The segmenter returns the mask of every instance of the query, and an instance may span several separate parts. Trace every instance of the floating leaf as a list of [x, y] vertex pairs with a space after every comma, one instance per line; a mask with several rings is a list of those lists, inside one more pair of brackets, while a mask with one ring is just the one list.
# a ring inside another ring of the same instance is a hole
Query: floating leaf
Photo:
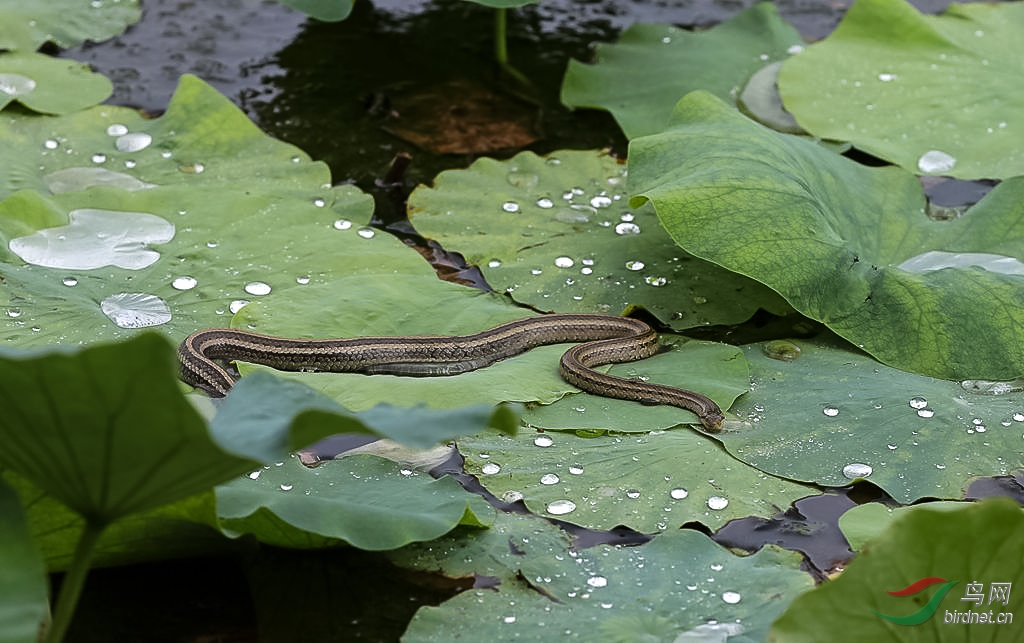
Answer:
[[37, 641], [42, 622], [48, 613], [48, 606], [46, 570], [42, 558], [30, 536], [24, 510], [15, 491], [0, 478], [0, 639], [12, 643], [33, 643]]
[[773, 3], [761, 2], [739, 13], [729, 20], [703, 32], [688, 32], [669, 25], [635, 24], [625, 31], [615, 45], [598, 44], [596, 51], [597, 63], [589, 66], [571, 59], [562, 85], [562, 102], [570, 107], [604, 108], [611, 112], [629, 139], [662, 131], [667, 127], [673, 107], [680, 98], [692, 90], [704, 89], [730, 102], [753, 73], [770, 62], [786, 58], [791, 51], [799, 51], [803, 42], [796, 30], [780, 18]]
[[[555, 627], [559, 636], [613, 641], [662, 640], [713, 640], [762, 641], [772, 619], [799, 593], [811, 587], [810, 577], [798, 570], [799, 556], [770, 547], [748, 557], [736, 557], [697, 531], [676, 529], [638, 547], [599, 546], [578, 551], [569, 548], [564, 534], [532, 517], [501, 514], [493, 528], [482, 534], [455, 533], [426, 545], [412, 545], [389, 555], [399, 565], [431, 570], [440, 568], [449, 575], [462, 577], [476, 573], [501, 579], [496, 588], [467, 590], [438, 606], [419, 609], [402, 639], [408, 641], [472, 639], [484, 632], [490, 641], [550, 640]], [[638, 638], [642, 632], [657, 638]]]
[[457, 250], [480, 267], [492, 287], [509, 293], [517, 300], [537, 308], [565, 312], [621, 312], [634, 305], [644, 307], [677, 329], [745, 321], [758, 307], [781, 313], [789, 309], [773, 292], [753, 282], [681, 252], [666, 235], [649, 207], [630, 209], [624, 197], [625, 167], [602, 153], [564, 150], [543, 158], [526, 151], [505, 162], [482, 158], [466, 170], [445, 171], [436, 178], [433, 188], [419, 187], [409, 198], [409, 213], [420, 233], [438, 240], [449, 250]]
[[217, 510], [222, 527], [230, 533], [251, 533], [263, 542], [286, 547], [317, 548], [342, 541], [366, 550], [394, 549], [412, 542], [431, 540], [444, 534], [460, 523], [467, 512], [479, 514], [472, 521], [480, 525], [480, 516], [493, 515], [493, 509], [479, 498], [470, 494], [450, 477], [435, 478], [372, 455], [351, 455], [337, 460], [327, 461], [312, 469], [303, 466], [294, 455], [275, 465], [268, 465], [217, 488]]
[[708, 438], [691, 431], [677, 430], [639, 435], [609, 435], [587, 438], [570, 433], [542, 433], [524, 432], [515, 438], [471, 436], [456, 441], [466, 460], [466, 470], [475, 475], [490, 492], [507, 501], [522, 499], [532, 512], [558, 518], [593, 529], [610, 529], [621, 524], [645, 533], [669, 530], [695, 520], [714, 530], [731, 519], [752, 515], [769, 517], [797, 499], [812, 493], [808, 487], [770, 476], [736, 462]]
[[[969, 611], [989, 619], [1013, 611], [1012, 582], [1024, 573], [1024, 513], [1016, 503], [999, 497], [954, 511], [934, 511], [925, 506], [915, 507], [896, 520], [855, 557], [840, 577], [796, 598], [783, 615], [773, 623], [767, 639], [776, 643], [809, 643], [824, 640], [897, 640], [911, 643], [949, 639], [998, 642], [1019, 640], [1018, 626], [995, 622], [968, 624], [961, 620]], [[991, 597], [997, 597], [1002, 582], [1006, 600], [987, 601]], [[970, 602], [972, 592], [981, 594], [980, 601]]]
[[1024, 26], [1024, 5], [1016, 3], [950, 5], [942, 16], [923, 15], [905, 0], [856, 0], [832, 35], [785, 63], [779, 76], [780, 91], [787, 109], [793, 113], [800, 125], [818, 137], [851, 141], [858, 147], [915, 173], [948, 175], [960, 178], [1005, 178], [1024, 174], [1024, 153], [1019, 142], [1024, 139], [1021, 115], [1024, 110], [1024, 47], [1019, 36]]
[[76, 47], [87, 40], [102, 41], [122, 33], [126, 27], [138, 21], [141, 15], [137, 0], [47, 0], [43, 2], [24, 2], [20, 0], [0, 0], [0, 49], [34, 51], [45, 42], [53, 42], [63, 48]]
[[91, 72], [87, 66], [71, 61], [53, 58], [35, 53], [5, 52], [0, 54], [0, 110], [14, 100], [37, 112], [53, 114], [64, 114], [80, 110], [106, 100], [112, 92], [112, 82], [104, 76]]
[[354, 4], [354, 0], [278, 0], [282, 4], [301, 11], [318, 20], [329, 22], [341, 21], [348, 17]]
[[[397, 239], [366, 227], [372, 207], [371, 198], [350, 186], [330, 187], [330, 171], [294, 147], [265, 136], [229, 101], [200, 80], [185, 75], [164, 116], [147, 121], [134, 111], [104, 105], [63, 117], [13, 116], [0, 122], [0, 162], [11, 169], [0, 178], [0, 262], [0, 339], [23, 346], [107, 340], [131, 336], [139, 326], [156, 325], [177, 340], [200, 327], [227, 326], [230, 314], [251, 300], [273, 301], [280, 293], [348, 275], [374, 273], [382, 268], [417, 274], [433, 274], [429, 266]], [[46, 249], [44, 265], [31, 265], [12, 250], [28, 247]]]
[[[744, 349], [751, 371], [751, 393], [737, 401], [731, 412], [748, 421], [746, 428], [717, 435], [733, 456], [772, 475], [829, 486], [844, 486], [857, 478], [866, 478], [904, 504], [926, 497], [959, 499], [972, 479], [983, 476], [1006, 475], [1024, 466], [1024, 393], [993, 395], [973, 393], [959, 384], [911, 374], [877, 364], [868, 357], [834, 343], [793, 340], [751, 345]], [[798, 359], [778, 359], [781, 355], [799, 353]]]
[[952, 221], [934, 221], [925, 216], [923, 193], [915, 177], [896, 168], [866, 168], [796, 137], [780, 135], [748, 121], [716, 98], [698, 91], [679, 101], [672, 130], [631, 143], [630, 179], [636, 205], [651, 200], [670, 235], [684, 250], [762, 282], [784, 296], [795, 309], [825, 325], [886, 364], [935, 377], [1009, 379], [1024, 373], [1024, 349], [1019, 330], [1024, 324], [1024, 177], [1003, 182], [963, 216]]

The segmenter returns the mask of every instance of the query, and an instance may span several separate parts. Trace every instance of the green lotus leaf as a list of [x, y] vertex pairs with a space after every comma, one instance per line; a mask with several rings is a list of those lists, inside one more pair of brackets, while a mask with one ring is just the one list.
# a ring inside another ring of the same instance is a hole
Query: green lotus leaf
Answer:
[[122, 33], [126, 27], [138, 21], [141, 15], [138, 0], [47, 0], [43, 2], [25, 2], [21, 0], [0, 0], [0, 49], [34, 51], [45, 42], [53, 42], [63, 48], [77, 47], [87, 40], [102, 41]]
[[703, 32], [689, 32], [667, 25], [637, 24], [624, 31], [616, 45], [598, 44], [596, 51], [597, 64], [588, 65], [571, 59], [562, 85], [562, 102], [569, 107], [601, 108], [610, 111], [629, 139], [660, 132], [668, 126], [673, 107], [681, 97], [693, 90], [703, 89], [730, 103], [753, 73], [770, 62], [783, 59], [802, 48], [803, 42], [798, 32], [780, 17], [774, 4], [763, 2], [754, 5], [715, 27]]
[[[1018, 625], [997, 622], [1001, 615], [1014, 612], [1013, 582], [1024, 572], [1024, 513], [1016, 503], [1004, 498], [994, 498], [953, 511], [936, 511], [925, 506], [915, 507], [898, 518], [857, 555], [838, 578], [798, 597], [772, 625], [767, 639], [776, 643], [807, 643], [825, 640], [897, 640], [910, 643], [944, 640], [969, 640], [973, 642], [1008, 642], [1019, 640]], [[957, 619], [970, 618], [973, 611], [974, 625]]]
[[693, 92], [678, 103], [673, 129], [630, 144], [630, 184], [635, 206], [650, 200], [669, 234], [685, 251], [757, 280], [784, 296], [797, 311], [817, 320], [884, 363], [921, 374], [950, 379], [1011, 379], [1024, 373], [1024, 346], [1020, 333], [1024, 320], [1024, 178], [1007, 179], [963, 216], [951, 221], [935, 221], [925, 216], [923, 192], [915, 177], [897, 168], [867, 168], [796, 137], [780, 135], [755, 124], [706, 92]]
[[112, 92], [112, 83], [104, 76], [91, 72], [87, 66], [72, 61], [54, 58], [35, 53], [15, 52], [0, 53], [0, 110], [14, 100], [34, 111], [51, 114], [64, 114], [80, 110], [106, 100]]
[[280, 463], [265, 466], [217, 488], [217, 511], [222, 528], [231, 535], [249, 532], [264, 543], [297, 548], [318, 548], [342, 541], [363, 549], [376, 551], [396, 548], [412, 542], [432, 540], [450, 531], [469, 513], [474, 524], [492, 521], [494, 510], [481, 499], [465, 491], [454, 479], [447, 477], [437, 479], [373, 455], [352, 455], [326, 462], [312, 469], [302, 465], [295, 455]]
[[41, 626], [48, 613], [48, 593], [46, 571], [43, 559], [31, 537], [26, 520], [25, 511], [16, 492], [0, 478], [0, 571], [0, 639], [12, 643], [33, 643], [37, 641]]
[[716, 435], [734, 457], [772, 475], [828, 486], [843, 486], [860, 477], [875, 483], [902, 504], [926, 497], [960, 499], [973, 478], [1009, 474], [1024, 466], [1024, 451], [1020, 448], [1024, 426], [1024, 393], [998, 393], [997, 383], [970, 381], [963, 384], [919, 376], [881, 365], [862, 354], [833, 342], [781, 340], [744, 347], [751, 371], [751, 393], [737, 401], [731, 412], [748, 422], [746, 427]]
[[366, 227], [373, 201], [352, 186], [331, 187], [327, 165], [311, 161], [299, 149], [265, 136], [229, 101], [200, 80], [185, 75], [162, 118], [146, 120], [133, 111], [104, 105], [61, 117], [14, 115], [0, 122], [0, 162], [11, 169], [0, 180], [0, 258], [0, 335], [5, 343], [23, 346], [101, 341], [128, 337], [151, 325], [178, 340], [198, 328], [228, 325], [231, 312], [257, 298], [269, 303], [286, 290], [329, 281], [339, 276], [394, 271], [432, 275], [431, 268], [397, 239]]
[[883, 533], [888, 526], [897, 518], [910, 512], [923, 511], [957, 511], [962, 509], [966, 506], [966, 502], [952, 501], [939, 501], [906, 507], [888, 507], [879, 503], [869, 503], [856, 506], [844, 513], [839, 519], [839, 525], [850, 546], [852, 551], [861, 551], [865, 545]]
[[415, 544], [388, 555], [397, 564], [425, 570], [440, 569], [449, 576], [464, 577], [474, 574], [497, 577], [501, 582], [495, 588], [467, 590], [440, 605], [420, 608], [402, 639], [409, 641], [444, 641], [478, 638], [483, 631], [489, 641], [548, 641], [556, 629], [559, 636], [615, 641], [728, 640], [746, 643], [763, 640], [772, 619], [798, 594], [812, 586], [809, 576], [798, 570], [799, 556], [770, 546], [751, 556], [735, 557], [695, 530], [674, 530], [658, 536], [645, 545], [633, 547], [599, 546], [581, 550], [571, 550], [563, 533], [531, 516], [500, 514], [494, 527], [483, 534], [455, 532], [429, 544]]
[[421, 186], [409, 198], [409, 214], [418, 230], [479, 265], [490, 285], [519, 301], [539, 309], [563, 312], [621, 312], [632, 306], [642, 306], [676, 329], [746, 321], [759, 307], [783, 314], [790, 309], [775, 294], [760, 285], [682, 252], [667, 236], [649, 207], [634, 209], [626, 205], [624, 166], [603, 153], [563, 150], [544, 158], [526, 151], [505, 162], [481, 158], [468, 169], [443, 172], [435, 180], [433, 189]]
[[693, 520], [715, 530], [731, 519], [754, 515], [769, 517], [794, 501], [812, 493], [812, 488], [771, 476], [736, 462], [716, 444], [696, 432], [676, 430], [642, 434], [614, 434], [588, 438], [569, 433], [547, 433], [523, 432], [514, 438], [471, 436], [456, 441], [466, 460], [465, 467], [492, 493], [508, 502], [522, 499], [531, 511], [594, 529], [609, 529], [622, 524], [645, 533], [670, 530]]
[[779, 76], [779, 87], [786, 107], [803, 127], [818, 137], [852, 141], [855, 146], [916, 173], [948, 175], [960, 178], [1006, 178], [1024, 174], [1020, 113], [1024, 110], [1024, 45], [1019, 37], [1024, 25], [1024, 4], [951, 4], [941, 16], [923, 15], [905, 0], [856, 0], [832, 35], [785, 62]]

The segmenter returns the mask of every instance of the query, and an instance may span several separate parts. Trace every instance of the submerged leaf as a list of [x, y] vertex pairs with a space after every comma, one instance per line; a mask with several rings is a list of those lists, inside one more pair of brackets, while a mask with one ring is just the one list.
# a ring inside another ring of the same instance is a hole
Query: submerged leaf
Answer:
[[[866, 168], [799, 138], [777, 134], [748, 120], [705, 92], [693, 92], [678, 104], [673, 129], [632, 142], [630, 152], [630, 180], [636, 206], [650, 199], [672, 238], [686, 251], [761, 282], [783, 295], [796, 310], [821, 322], [886, 364], [935, 377], [1009, 379], [1024, 373], [1024, 347], [1019, 330], [1024, 323], [1024, 229], [1024, 177], [1004, 181], [962, 217], [952, 221], [933, 221], [924, 214], [924, 197], [916, 178], [896, 168]], [[998, 255], [1007, 260], [996, 264], [975, 258], [968, 267], [948, 258], [965, 252]]]
[[1017, 3], [952, 4], [941, 16], [923, 15], [905, 0], [856, 0], [832, 35], [783, 64], [778, 83], [786, 107], [803, 127], [818, 137], [850, 141], [860, 148], [915, 173], [948, 175], [960, 178], [1006, 178], [1024, 174], [1024, 152], [1021, 114], [1024, 110], [1024, 45], [1019, 35], [1024, 27], [1024, 5]]

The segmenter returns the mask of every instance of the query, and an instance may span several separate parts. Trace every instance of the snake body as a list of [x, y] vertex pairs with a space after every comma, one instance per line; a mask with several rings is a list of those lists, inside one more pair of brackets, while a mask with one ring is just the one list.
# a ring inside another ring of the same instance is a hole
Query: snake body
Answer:
[[475, 370], [543, 345], [583, 342], [565, 352], [560, 361], [560, 373], [565, 381], [591, 394], [655, 405], [670, 405], [693, 411], [708, 431], [719, 431], [725, 418], [719, 406], [711, 399], [697, 392], [604, 374], [594, 370], [596, 366], [641, 360], [659, 352], [657, 332], [644, 322], [632, 318], [597, 314], [557, 314], [538, 316], [512, 321], [472, 335], [456, 336], [367, 337], [336, 339], [288, 339], [234, 329], [206, 329], [190, 334], [178, 347], [182, 380], [217, 397], [224, 397], [235, 383], [233, 377], [216, 360], [236, 360], [260, 364], [287, 371], [351, 372], [413, 376], [446, 376]]

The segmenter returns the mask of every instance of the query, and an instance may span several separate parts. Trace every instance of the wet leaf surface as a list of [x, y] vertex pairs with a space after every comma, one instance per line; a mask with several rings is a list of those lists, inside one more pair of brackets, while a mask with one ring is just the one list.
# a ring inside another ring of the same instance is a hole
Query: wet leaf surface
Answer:
[[903, 0], [857, 0], [831, 36], [784, 63], [779, 79], [783, 101], [802, 127], [819, 137], [850, 141], [859, 148], [915, 173], [948, 175], [963, 178], [1007, 178], [1024, 173], [1024, 154], [1021, 150], [1024, 68], [1020, 62], [1024, 55], [1019, 34], [1024, 25], [1024, 6], [1015, 3], [951, 5], [941, 16], [924, 15]]
[[1024, 373], [1024, 348], [1018, 332], [1024, 324], [1024, 225], [1024, 178], [1005, 180], [963, 216], [951, 221], [934, 221], [925, 216], [923, 195], [916, 177], [896, 168], [867, 168], [798, 138], [777, 134], [755, 124], [705, 92], [694, 92], [678, 103], [673, 129], [632, 142], [630, 153], [630, 185], [636, 206], [650, 200], [671, 237], [686, 251], [762, 282], [784, 296], [799, 312], [819, 321], [885, 364], [935, 377], [1009, 379]]
[[65, 114], [89, 107], [107, 99], [112, 91], [112, 83], [104, 76], [91, 72], [87, 66], [34, 53], [6, 52], [0, 54], [0, 110], [14, 100], [37, 112], [52, 114]]
[[34, 51], [45, 42], [53, 42], [62, 47], [75, 47], [87, 40], [100, 41], [122, 33], [126, 27], [138, 21], [141, 15], [137, 0], [122, 0], [96, 3], [92, 0], [51, 0], [27, 3], [16, 0], [1, 0], [0, 5], [0, 49]]

